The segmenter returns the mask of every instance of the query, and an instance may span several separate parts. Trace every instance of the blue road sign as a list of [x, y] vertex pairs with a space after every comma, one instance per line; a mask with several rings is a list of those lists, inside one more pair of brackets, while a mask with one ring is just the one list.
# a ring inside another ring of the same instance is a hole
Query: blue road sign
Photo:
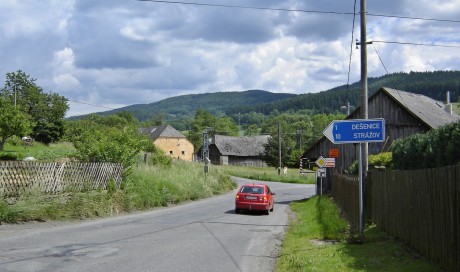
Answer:
[[384, 119], [378, 118], [380, 119], [362, 119], [340, 120], [333, 120], [323, 132], [323, 133], [329, 140], [335, 144], [355, 143], [376, 142], [383, 142], [385, 139], [385, 124]]

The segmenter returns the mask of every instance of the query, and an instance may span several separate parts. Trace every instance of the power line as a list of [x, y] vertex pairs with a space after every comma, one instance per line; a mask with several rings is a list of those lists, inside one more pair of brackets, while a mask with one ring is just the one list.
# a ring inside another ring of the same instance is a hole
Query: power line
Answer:
[[354, 40], [354, 33], [356, 13], [356, 8], [357, 0], [355, 0], [354, 3], [354, 10], [353, 14], [355, 14], [353, 17], [352, 29], [351, 38], [350, 50], [349, 65], [348, 70], [347, 87], [347, 91], [349, 87], [351, 68], [352, 56]]
[[115, 108], [105, 107], [107, 106], [96, 105], [88, 103], [77, 101], [75, 101], [67, 99], [70, 102], [82, 104], [88, 105], [96, 107], [104, 108], [108, 109], [115, 110]]
[[294, 9], [282, 8], [274, 8], [262, 7], [250, 6], [234, 5], [218, 4], [214, 4], [195, 2], [172, 1], [156, 0], [138, 0], [136, 1], [147, 2], [163, 3], [172, 4], [178, 4], [198, 6], [220, 7], [225, 8], [248, 9], [258, 10], [277, 11], [291, 12], [312, 13], [326, 14], [343, 15], [354, 15], [354, 13], [348, 12], [325, 11], [313, 10]]
[[372, 44], [375, 51], [378, 57], [386, 72], [387, 75], [388, 73], [388, 71], [384, 63], [383, 62], [383, 61], [380, 55], [373, 44]]
[[[149, 2], [171, 4], [179, 4], [197, 6], [221, 7], [224, 8], [250, 9], [257, 10], [278, 11], [289, 12], [314, 13], [322, 14], [345, 15], [351, 15], [355, 16], [359, 14], [354, 9], [354, 12], [343, 12], [331, 11], [309, 10], [300, 9], [278, 8], [259, 7], [253, 6], [233, 5], [219, 4], [215, 4], [196, 2], [170, 1], [162, 0], [136, 0], [143, 2]], [[443, 22], [456, 23], [460, 23], [460, 20], [446, 19], [433, 18], [419, 17], [406, 16], [392, 15], [382, 14], [366, 13], [366, 16], [377, 17], [393, 18], [404, 19], [417, 20], [428, 21]]]
[[433, 47], [437, 47], [454, 48], [460, 48], [460, 45], [448, 45], [434, 44], [420, 43], [404, 42], [390, 41], [386, 41], [374, 40], [370, 43], [381, 43], [392, 44], [407, 45], [424, 46]]
[[433, 18], [418, 17], [404, 16], [391, 15], [377, 14], [367, 13], [367, 16], [380, 17], [393, 18], [404, 19], [419, 20], [428, 21], [443, 22], [456, 23], [460, 23], [460, 20], [443, 19]]

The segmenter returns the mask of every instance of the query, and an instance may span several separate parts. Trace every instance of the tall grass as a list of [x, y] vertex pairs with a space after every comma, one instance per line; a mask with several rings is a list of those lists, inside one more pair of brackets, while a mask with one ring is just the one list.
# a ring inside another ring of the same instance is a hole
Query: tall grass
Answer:
[[124, 200], [124, 205], [127, 210], [148, 208], [158, 206], [165, 206], [170, 204], [174, 204], [189, 200], [194, 200], [207, 197], [227, 191], [235, 187], [235, 185], [230, 179], [229, 175], [222, 172], [219, 168], [211, 167], [209, 173], [205, 176], [203, 165], [195, 163], [177, 161], [170, 167], [165, 170], [163, 166], [147, 165], [140, 165], [126, 183], [124, 189], [126, 192]]
[[290, 226], [285, 236], [281, 253], [276, 269], [277, 272], [306, 271], [407, 271], [443, 271], [438, 266], [421, 256], [416, 252], [383, 232], [375, 225], [368, 226], [364, 232], [365, 239], [364, 243], [354, 243], [349, 239], [352, 234], [348, 232], [347, 222], [341, 218], [338, 210], [332, 200], [325, 196], [316, 196], [307, 200], [292, 203], [291, 208], [295, 215], [291, 221]]
[[189, 200], [194, 200], [225, 192], [235, 187], [229, 176], [213, 166], [205, 177], [203, 166], [197, 163], [183, 162], [178, 161], [168, 167], [162, 166], [140, 165], [134, 168], [133, 174], [123, 181], [123, 188], [118, 190], [109, 186], [109, 190], [97, 190], [82, 192], [69, 191], [63, 193], [49, 195], [38, 191], [25, 193], [16, 198], [5, 198], [0, 196], [0, 222], [38, 221], [84, 219], [98, 217], [104, 217], [112, 215], [174, 204]]
[[298, 169], [290, 168], [285, 175], [282, 170], [280, 174], [279, 174], [277, 169], [272, 167], [253, 167], [231, 166], [217, 166], [223, 171], [227, 173], [232, 176], [257, 180], [266, 181], [272, 181], [288, 183], [310, 184], [314, 184], [314, 173], [309, 173], [305, 175], [301, 175]]
[[37, 142], [33, 142], [31, 146], [26, 146], [22, 144], [22, 140], [16, 137], [7, 140], [5, 145], [4, 150], [0, 152], [0, 155], [7, 155], [12, 158], [19, 160], [21, 160], [27, 157], [33, 157], [36, 159], [44, 162], [57, 160], [59, 159], [73, 157], [77, 152], [73, 144], [66, 142], [52, 143], [54, 144], [47, 145]]

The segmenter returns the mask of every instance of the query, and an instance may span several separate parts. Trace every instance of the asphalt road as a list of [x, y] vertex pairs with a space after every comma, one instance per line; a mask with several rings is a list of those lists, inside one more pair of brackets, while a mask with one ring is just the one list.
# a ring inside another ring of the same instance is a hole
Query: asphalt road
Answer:
[[[272, 271], [276, 262], [285, 229], [288, 224], [288, 205], [290, 201], [307, 198], [314, 194], [314, 185], [285, 184], [266, 182], [276, 194], [274, 212], [267, 216], [260, 213], [234, 214], [234, 191], [227, 194], [185, 204], [124, 216], [73, 223], [37, 223], [21, 225], [0, 225], [0, 272], [40, 271], [108, 271], [112, 272], [159, 271], [227, 271]], [[240, 184], [249, 181], [242, 179], [234, 179]]]

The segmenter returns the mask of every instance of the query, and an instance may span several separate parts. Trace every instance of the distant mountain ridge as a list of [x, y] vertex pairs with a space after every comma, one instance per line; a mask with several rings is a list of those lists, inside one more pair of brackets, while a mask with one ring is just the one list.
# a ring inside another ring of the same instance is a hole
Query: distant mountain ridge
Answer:
[[223, 114], [229, 108], [236, 106], [248, 106], [263, 103], [269, 103], [296, 96], [296, 94], [280, 93], [276, 93], [260, 90], [249, 90], [241, 92], [222, 92], [198, 94], [194, 94], [171, 97], [160, 101], [147, 104], [137, 104], [109, 111], [102, 112], [96, 114], [103, 115], [108, 115], [123, 111], [127, 111], [131, 113], [140, 121], [145, 121], [151, 119], [154, 115], [163, 114], [167, 120], [172, 117], [180, 118], [194, 115], [197, 109], [202, 108], [214, 114]]
[[[338, 112], [340, 108], [348, 102], [355, 107], [359, 107], [360, 103], [361, 89], [361, 82], [357, 82], [348, 86], [344, 85], [319, 93], [308, 93], [269, 103], [262, 103], [257, 105], [234, 107], [226, 111], [226, 114], [231, 116], [237, 114], [251, 112], [255, 112], [267, 114], [276, 109], [280, 112], [284, 112], [288, 110], [294, 110], [307, 109], [314, 113], [331, 113]], [[376, 92], [382, 87], [387, 87], [413, 93], [421, 94], [439, 101], [446, 101], [446, 94], [449, 90], [451, 102], [457, 102], [460, 95], [460, 71], [437, 71], [433, 72], [423, 72], [395, 73], [376, 78], [368, 78], [368, 95], [369, 97]]]
[[[348, 86], [346, 85], [336, 87], [329, 90], [317, 93], [294, 94], [276, 93], [260, 90], [251, 90], [240, 92], [221, 92], [185, 95], [168, 98], [154, 103], [133, 105], [97, 114], [104, 115], [114, 114], [121, 111], [127, 111], [140, 121], [150, 120], [157, 115], [163, 115], [164, 121], [193, 118], [198, 107], [217, 115], [225, 114], [232, 117], [236, 120], [236, 115], [252, 112], [261, 113], [267, 115], [276, 110], [283, 112], [290, 110], [309, 110], [312, 114], [321, 113], [336, 113], [340, 111], [340, 107], [348, 102], [353, 106], [358, 107], [360, 103], [361, 83], [357, 82]], [[457, 102], [460, 95], [460, 71], [436, 71], [432, 72], [424, 72], [396, 73], [368, 79], [369, 97], [382, 87], [386, 87], [424, 95], [440, 101], [446, 101], [446, 92], [450, 90], [451, 102]]]

